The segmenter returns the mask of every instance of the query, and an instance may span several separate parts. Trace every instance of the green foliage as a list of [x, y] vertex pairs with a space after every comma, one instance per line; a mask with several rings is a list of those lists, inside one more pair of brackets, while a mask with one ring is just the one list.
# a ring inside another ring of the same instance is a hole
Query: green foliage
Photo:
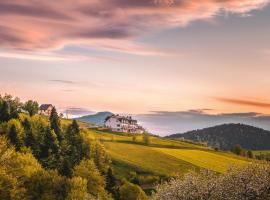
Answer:
[[120, 199], [123, 200], [143, 200], [147, 199], [147, 197], [143, 190], [138, 186], [128, 182], [125, 182], [120, 188]]
[[87, 188], [87, 180], [80, 177], [73, 177], [69, 182], [69, 188], [68, 195], [66, 199], [67, 200], [94, 200], [95, 198], [91, 195], [88, 193]]
[[37, 102], [32, 100], [29, 100], [25, 102], [23, 106], [23, 109], [28, 112], [30, 116], [32, 116], [38, 113], [39, 109], [39, 106]]
[[32, 176], [26, 181], [27, 195], [27, 199], [32, 200], [37, 200], [35, 199], [44, 200], [51, 200], [55, 199], [60, 200], [64, 200], [67, 192], [67, 187], [66, 178], [59, 176], [56, 172], [52, 171], [47, 171], [43, 170], [36, 173]]
[[60, 119], [57, 112], [55, 107], [54, 106], [51, 112], [50, 119], [50, 123], [51, 127], [54, 131], [57, 136], [58, 140], [61, 141], [62, 139], [61, 130], [61, 126]]
[[171, 138], [182, 138], [187, 139], [198, 142], [207, 142], [209, 146], [215, 147], [216, 146], [223, 150], [230, 150], [234, 148], [238, 144], [242, 146], [245, 149], [255, 150], [270, 149], [270, 131], [265, 130], [255, 127], [247, 125], [241, 124], [223, 124], [225, 125], [220, 125], [204, 129], [191, 131], [183, 134], [177, 134], [169, 136]]
[[20, 121], [16, 119], [11, 119], [7, 124], [7, 128], [6, 133], [7, 131], [7, 136], [10, 141], [16, 148], [18, 150], [22, 147], [24, 146], [24, 131]]
[[0, 94], [0, 122], [6, 122], [13, 118], [18, 118], [18, 115], [21, 109], [22, 104], [20, 102], [19, 98], [14, 98], [10, 95], [1, 96]]
[[252, 152], [252, 151], [249, 150], [247, 153], [248, 158], [254, 158], [254, 156]]
[[145, 145], [150, 145], [150, 141], [151, 142], [149, 134], [145, 133], [143, 135], [143, 141]]
[[93, 161], [91, 160], [83, 160], [79, 165], [74, 168], [73, 176], [75, 176], [80, 177], [86, 180], [87, 180], [87, 189], [88, 193], [89, 193], [95, 197], [99, 197], [102, 199], [110, 199], [104, 188], [105, 186], [105, 181], [96, 167]]
[[105, 189], [110, 193], [111, 193], [114, 198], [116, 199], [120, 198], [119, 197], [117, 189], [117, 181], [115, 175], [114, 176], [113, 172], [111, 168], [109, 168], [107, 173], [106, 176], [106, 185]]
[[236, 145], [232, 151], [233, 152], [237, 155], [241, 155], [243, 153], [243, 149], [239, 144], [237, 145]]

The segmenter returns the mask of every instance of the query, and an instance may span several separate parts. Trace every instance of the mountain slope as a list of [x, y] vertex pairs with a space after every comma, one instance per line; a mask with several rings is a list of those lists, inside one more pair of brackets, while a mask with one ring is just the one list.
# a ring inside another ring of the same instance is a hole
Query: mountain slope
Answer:
[[190, 131], [183, 134], [176, 134], [168, 136], [168, 138], [182, 138], [195, 141], [202, 142], [207, 142], [209, 146], [216, 146], [222, 149], [227, 150], [231, 150], [235, 145], [240, 144], [244, 149], [259, 150], [270, 149], [270, 132], [259, 128], [247, 125], [241, 124], [226, 124], [217, 126], [203, 129], [199, 130]]
[[92, 115], [82, 116], [84, 117], [77, 118], [77, 120], [90, 123], [93, 124], [99, 125], [103, 125], [106, 118], [109, 116], [113, 115], [113, 113], [109, 112], [99, 112], [97, 113]]

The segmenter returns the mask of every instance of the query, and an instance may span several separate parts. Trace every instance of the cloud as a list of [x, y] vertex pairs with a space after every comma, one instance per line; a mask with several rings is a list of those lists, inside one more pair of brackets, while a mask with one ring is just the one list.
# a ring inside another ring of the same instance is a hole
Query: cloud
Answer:
[[[145, 34], [157, 30], [175, 27], [184, 26], [195, 20], [206, 20], [214, 17], [222, 12], [228, 12], [243, 15], [248, 13], [253, 10], [262, 8], [268, 4], [270, 0], [204, 0], [200, 1], [180, 0], [85, 0], [62, 0], [56, 1], [50, 0], [37, 2], [30, 0], [16, 0], [10, 1], [0, 0], [0, 48], [29, 51], [44, 50], [48, 51], [62, 48], [66, 45], [85, 44], [99, 48], [99, 47], [131, 53], [135, 52], [138, 55], [159, 55], [163, 52], [157, 49], [152, 49], [136, 43], [137, 38]], [[129, 47], [125, 48], [126, 41], [129, 41]], [[106, 45], [101, 43], [106, 39]]]
[[150, 132], [161, 135], [166, 135], [176, 133], [181, 133], [192, 130], [204, 128], [221, 124], [228, 123], [242, 123], [270, 130], [270, 115], [266, 115], [259, 113], [250, 112], [244, 113], [230, 113], [210, 114], [199, 109], [200, 110], [178, 111], [173, 112], [169, 111], [155, 111], [148, 114], [139, 115], [135, 116], [141, 124], [147, 128]]
[[74, 107], [70, 107], [68, 108], [63, 109], [63, 111], [62, 112], [69, 115], [70, 116], [75, 117], [87, 115], [96, 113], [92, 111], [85, 108]]
[[73, 81], [67, 80], [62, 80], [57, 79], [53, 80], [49, 80], [49, 82], [52, 82], [64, 84], [76, 84], [78, 83]]
[[219, 98], [214, 98], [221, 102], [233, 104], [244, 106], [251, 106], [265, 108], [270, 108], [270, 103], [260, 102], [256, 101], [252, 101], [239, 99], [221, 98], [217, 97]]

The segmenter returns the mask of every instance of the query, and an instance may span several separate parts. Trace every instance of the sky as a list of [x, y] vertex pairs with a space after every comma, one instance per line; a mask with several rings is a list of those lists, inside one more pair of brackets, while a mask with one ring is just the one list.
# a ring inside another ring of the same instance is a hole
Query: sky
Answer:
[[82, 115], [100, 111], [110, 111], [116, 113], [132, 114], [138, 118], [142, 124], [152, 132], [163, 135], [216, 125], [221, 123], [238, 122], [250, 124], [270, 130], [270, 77], [270, 0], [264, 0], [135, 0], [62, 0], [56, 1], [16, 0], [10, 1], [0, 0], [0, 94], [8, 93], [19, 97], [23, 100], [34, 99], [41, 103], [52, 103], [61, 111], [68, 109], [75, 115]]

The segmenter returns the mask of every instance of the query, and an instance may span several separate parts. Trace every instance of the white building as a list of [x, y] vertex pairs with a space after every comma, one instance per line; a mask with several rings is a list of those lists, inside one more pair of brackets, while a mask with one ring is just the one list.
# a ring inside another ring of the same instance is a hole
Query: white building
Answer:
[[106, 118], [105, 122], [105, 126], [111, 130], [111, 131], [118, 132], [135, 133], [144, 133], [145, 131], [143, 127], [138, 125], [137, 120], [132, 119], [130, 116], [128, 117], [116, 115], [112, 115], [112, 116]]

